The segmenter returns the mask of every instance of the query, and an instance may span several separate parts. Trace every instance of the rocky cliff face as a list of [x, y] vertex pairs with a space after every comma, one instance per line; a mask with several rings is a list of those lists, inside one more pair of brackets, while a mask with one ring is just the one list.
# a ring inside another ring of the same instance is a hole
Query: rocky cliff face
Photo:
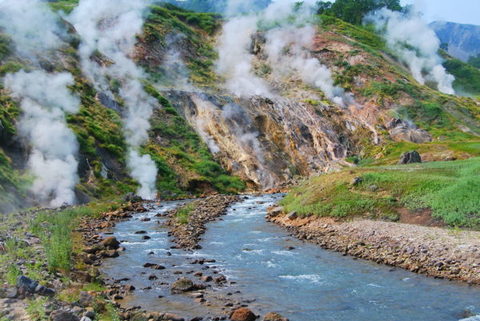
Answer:
[[210, 150], [227, 170], [249, 182], [250, 186], [264, 189], [276, 187], [286, 183], [297, 175], [304, 176], [333, 169], [345, 164], [344, 159], [353, 146], [353, 132], [356, 128], [354, 119], [349, 120], [337, 110], [333, 110], [323, 105], [314, 105], [285, 98], [277, 98], [253, 97], [249, 99], [236, 99], [226, 96], [217, 96], [193, 92], [176, 92], [172, 91], [165, 94], [183, 114], [189, 123], [200, 135], [208, 145]]

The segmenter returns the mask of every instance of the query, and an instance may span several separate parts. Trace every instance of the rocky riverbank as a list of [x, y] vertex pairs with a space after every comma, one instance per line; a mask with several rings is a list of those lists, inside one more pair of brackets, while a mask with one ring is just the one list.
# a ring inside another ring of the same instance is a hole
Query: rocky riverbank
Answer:
[[345, 222], [335, 220], [331, 218], [305, 217], [299, 217], [294, 213], [284, 214], [281, 207], [274, 207], [269, 209], [268, 220], [286, 228], [293, 236], [319, 245], [324, 248], [336, 251], [359, 258], [370, 260], [378, 263], [402, 268], [414, 272], [438, 278], [464, 281], [470, 284], [480, 284], [480, 232], [449, 229], [408, 224], [358, 219]]
[[185, 205], [190, 207], [189, 212], [185, 214], [189, 217], [184, 221], [179, 220], [177, 215], [181, 208], [175, 209], [166, 213], [169, 218], [166, 225], [169, 227], [171, 236], [173, 236], [173, 240], [177, 245], [180, 248], [187, 250], [199, 249], [200, 247], [199, 243], [201, 239], [201, 235], [205, 233], [206, 229], [205, 225], [209, 222], [213, 221], [225, 214], [227, 209], [231, 204], [240, 200], [240, 196], [226, 195], [216, 195], [194, 201], [192, 203]]

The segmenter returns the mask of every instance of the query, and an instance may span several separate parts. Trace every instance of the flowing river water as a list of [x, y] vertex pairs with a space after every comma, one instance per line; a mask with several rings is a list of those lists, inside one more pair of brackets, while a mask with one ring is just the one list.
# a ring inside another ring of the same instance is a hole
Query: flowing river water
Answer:
[[[421, 320], [425, 321], [458, 320], [465, 316], [465, 311], [480, 313], [480, 288], [461, 283], [439, 280], [362, 260], [358, 260], [322, 249], [315, 245], [300, 241], [288, 235], [283, 229], [265, 221], [266, 209], [280, 199], [280, 195], [248, 196], [230, 207], [226, 216], [215, 222], [210, 223], [201, 243], [202, 249], [194, 252], [172, 249], [167, 230], [158, 223], [163, 220], [154, 216], [180, 205], [180, 202], [167, 202], [135, 217], [131, 221], [119, 223], [112, 231], [127, 249], [119, 258], [107, 260], [103, 266], [103, 273], [114, 279], [128, 278], [128, 284], [133, 284], [137, 289], [125, 303], [132, 306], [139, 305], [146, 310], [174, 312], [185, 317], [218, 315], [224, 307], [219, 303], [225, 298], [248, 304], [249, 308], [261, 315], [272, 311], [280, 313], [292, 321], [350, 320], [381, 321]], [[214, 276], [221, 272], [233, 283], [226, 287], [214, 286], [210, 289], [212, 300], [210, 306], [195, 303], [190, 295], [171, 295], [169, 285], [179, 277], [187, 276], [195, 280], [192, 275], [196, 270]], [[153, 272], [143, 267], [145, 261], [164, 265], [167, 269]], [[192, 264], [194, 259], [200, 257], [216, 261], [200, 265]], [[143, 240], [141, 234], [134, 234], [140, 230], [146, 230], [151, 239]], [[151, 281], [148, 277], [153, 274], [159, 279]], [[152, 221], [141, 221], [146, 217]]]

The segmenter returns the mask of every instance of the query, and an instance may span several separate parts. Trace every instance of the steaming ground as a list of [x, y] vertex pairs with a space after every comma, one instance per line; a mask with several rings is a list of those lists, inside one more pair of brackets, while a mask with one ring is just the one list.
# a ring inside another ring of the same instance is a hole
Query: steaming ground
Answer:
[[[75, 27], [82, 40], [79, 50], [83, 71], [95, 85], [96, 89], [114, 99], [117, 93], [124, 102], [126, 110], [123, 114], [123, 119], [125, 138], [129, 148], [127, 155], [127, 162], [130, 174], [141, 185], [136, 194], [145, 199], [152, 199], [156, 197], [156, 183], [157, 169], [155, 164], [149, 155], [141, 155], [140, 148], [148, 139], [149, 121], [155, 105], [155, 100], [145, 93], [140, 79], [145, 78], [143, 72], [130, 57], [136, 42], [136, 35], [141, 33], [144, 21], [144, 16], [148, 7], [148, 2], [141, 0], [81, 0], [69, 18]], [[112, 88], [109, 80], [113, 78], [120, 82], [119, 88]], [[94, 56], [99, 59], [90, 59]]]
[[[295, 5], [295, 1], [285, 0], [271, 3], [265, 10], [258, 14], [243, 15], [238, 17], [234, 17], [225, 24], [218, 45], [219, 58], [216, 71], [226, 79], [226, 89], [235, 95], [241, 97], [263, 96], [268, 97], [275, 96], [267, 82], [253, 73], [251, 46], [252, 36], [259, 31], [259, 26], [278, 26], [265, 32], [266, 44], [266, 55], [276, 78], [290, 74], [296, 74], [306, 83], [321, 90], [329, 100], [343, 107], [353, 103], [351, 96], [346, 93], [344, 89], [334, 85], [331, 71], [317, 59], [311, 57], [309, 50], [313, 42], [316, 29], [313, 25], [316, 2], [312, 1], [305, 1], [300, 9]], [[237, 1], [232, 1], [229, 7], [234, 9], [237, 5]]]
[[[60, 73], [51, 73], [41, 70], [27, 72], [22, 70], [14, 74], [8, 74], [5, 78], [5, 86], [12, 92], [12, 96], [19, 101], [22, 112], [22, 116], [17, 124], [20, 136], [31, 146], [28, 164], [29, 171], [34, 178], [31, 190], [39, 202], [45, 205], [56, 207], [66, 204], [73, 204], [75, 200], [74, 188], [78, 181], [77, 168], [78, 143], [74, 134], [66, 125], [65, 115], [79, 112], [79, 99], [72, 95], [68, 87], [74, 84], [72, 75], [66, 72]], [[54, 15], [44, 3], [38, 0], [5, 0], [0, 3], [0, 25], [13, 40], [18, 55], [32, 62], [37, 69], [39, 65], [38, 61], [45, 58], [51, 52], [61, 47], [64, 43], [58, 35], [65, 35]]]
[[455, 79], [452, 75], [448, 74], [442, 64], [442, 60], [438, 53], [440, 46], [440, 42], [435, 33], [422, 19], [419, 13], [415, 12], [411, 12], [406, 14], [389, 10], [385, 8], [374, 13], [367, 17], [366, 22], [374, 22], [377, 31], [382, 32], [386, 40], [388, 47], [397, 55], [400, 60], [408, 66], [413, 76], [419, 83], [424, 84], [427, 82], [431, 82], [435, 83], [439, 91], [448, 94], [455, 94], [453, 87], [453, 83]]

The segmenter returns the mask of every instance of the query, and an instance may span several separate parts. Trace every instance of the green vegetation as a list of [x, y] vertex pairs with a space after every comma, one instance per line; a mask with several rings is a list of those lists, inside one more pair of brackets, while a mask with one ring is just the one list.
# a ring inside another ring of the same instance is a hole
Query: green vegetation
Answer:
[[176, 212], [175, 218], [179, 224], [188, 224], [191, 212], [195, 210], [197, 206], [196, 202], [192, 202], [179, 208]]
[[55, 11], [63, 11], [66, 13], [70, 13], [78, 4], [79, 0], [53, 0], [49, 1], [49, 3], [50, 7]]
[[476, 96], [480, 96], [480, 69], [476, 68], [469, 64], [463, 62], [457, 59], [451, 58], [444, 62], [444, 66], [450, 74], [455, 76], [454, 88], [460, 93], [464, 93], [469, 94]]
[[469, 64], [477, 68], [480, 68], [480, 53], [479, 55], [470, 57], [470, 59], [468, 61]]
[[380, 36], [375, 33], [367, 26], [353, 25], [335, 17], [326, 15], [320, 15], [320, 25], [324, 28], [326, 28], [334, 31], [358, 41], [357, 45], [365, 49], [371, 49], [368, 51], [373, 52], [373, 50], [385, 50], [385, 42]]
[[[480, 158], [474, 158], [469, 160], [450, 162], [441, 162], [383, 167], [360, 167], [313, 178], [296, 188], [287, 195], [282, 204], [288, 212], [295, 211], [302, 216], [310, 214], [343, 218], [355, 216], [361, 216], [370, 218], [394, 220], [398, 219], [398, 209], [403, 207], [412, 211], [428, 209], [432, 211], [432, 216], [441, 220], [451, 226], [475, 228], [480, 228], [480, 200], [478, 193], [480, 186]], [[351, 183], [357, 178], [357, 184]]]
[[[215, 162], [206, 145], [188, 124], [184, 118], [178, 114], [174, 107], [150, 85], [146, 85], [146, 89], [149, 94], [156, 98], [163, 108], [156, 111], [151, 120], [152, 128], [152, 142], [145, 147], [145, 152], [151, 155], [159, 170], [157, 187], [161, 195], [165, 197], [174, 196], [171, 194], [185, 194], [181, 191], [189, 191], [196, 194], [209, 190], [214, 190], [224, 193], [234, 193], [244, 189], [246, 185], [237, 177], [229, 176], [221, 166]], [[153, 137], [162, 144], [154, 144]]]
[[47, 315], [45, 307], [47, 303], [47, 298], [35, 298], [28, 301], [28, 305], [26, 310], [28, 314], [32, 319], [32, 320], [41, 321], [47, 320], [49, 319]]
[[[213, 40], [209, 36], [218, 29], [220, 20], [218, 15], [207, 13], [198, 13], [187, 11], [168, 5], [161, 6], [155, 5], [151, 7], [151, 11], [144, 26], [144, 33], [140, 41], [148, 48], [166, 52], [170, 49], [176, 50], [182, 57], [189, 72], [190, 80], [198, 86], [215, 86], [217, 77], [213, 69], [216, 53], [213, 47]], [[140, 60], [139, 63], [151, 74], [151, 79], [158, 83], [162, 83], [166, 85], [175, 85], [168, 83], [168, 78], [169, 70], [165, 70], [161, 63], [157, 61], [144, 61]]]
[[69, 271], [72, 267], [72, 256], [74, 252], [74, 242], [73, 231], [82, 218], [91, 218], [96, 216], [109, 210], [113, 210], [118, 208], [118, 203], [90, 203], [89, 205], [71, 208], [57, 212], [48, 211], [37, 214], [31, 225], [31, 231], [40, 238], [45, 249], [48, 266], [51, 271]]
[[360, 25], [367, 14], [374, 10], [377, 10], [385, 7], [391, 10], [400, 11], [402, 8], [399, 0], [337, 0], [334, 2], [320, 2], [318, 13], [336, 17], [352, 24]]

